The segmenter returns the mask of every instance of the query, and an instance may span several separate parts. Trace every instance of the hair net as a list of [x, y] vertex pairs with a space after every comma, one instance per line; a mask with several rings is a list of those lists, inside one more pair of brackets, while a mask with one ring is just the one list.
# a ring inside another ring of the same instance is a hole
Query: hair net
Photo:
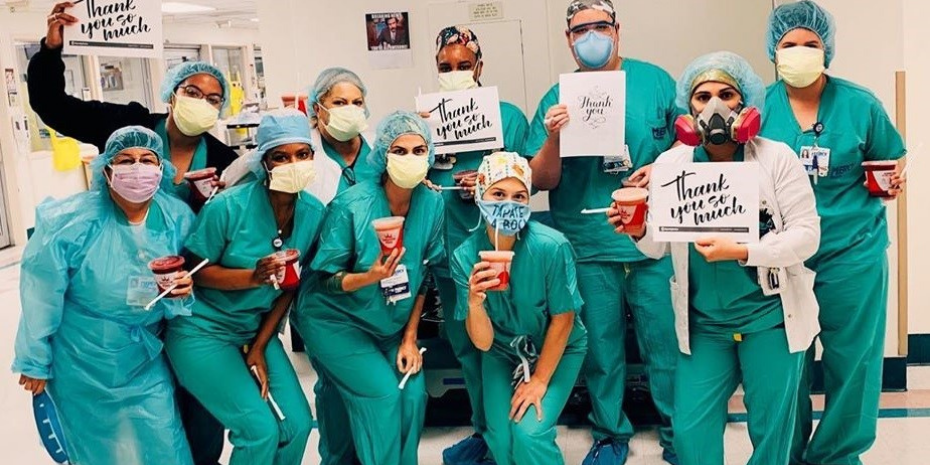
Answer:
[[183, 81], [192, 76], [199, 74], [207, 74], [216, 78], [220, 83], [223, 90], [224, 108], [229, 104], [230, 96], [230, 91], [229, 84], [221, 71], [217, 68], [205, 62], [195, 61], [181, 63], [169, 69], [162, 83], [161, 92], [161, 97], [163, 102], [168, 103], [178, 87]]
[[515, 178], [523, 184], [528, 191], [532, 191], [532, 171], [526, 159], [516, 153], [510, 152], [497, 152], [484, 157], [478, 169], [478, 173], [475, 198], [479, 200], [483, 197], [484, 193], [497, 182], [510, 178]]
[[569, 5], [567, 9], [566, 18], [569, 26], [575, 14], [581, 11], [592, 9], [603, 11], [609, 14], [613, 22], [616, 22], [616, 11], [611, 1], [612, 0], [573, 0]]
[[291, 108], [267, 112], [263, 115], [256, 136], [257, 148], [249, 157], [249, 170], [259, 179], [266, 179], [266, 172], [262, 162], [266, 152], [280, 146], [295, 143], [309, 144], [312, 151], [316, 151], [313, 142], [308, 118], [301, 111]]
[[90, 167], [92, 174], [92, 189], [108, 190], [108, 183], [103, 171], [115, 156], [127, 149], [138, 148], [150, 150], [159, 158], [163, 171], [163, 175], [159, 191], [171, 192], [176, 171], [175, 167], [165, 155], [164, 146], [161, 137], [151, 130], [141, 126], [130, 126], [115, 130], [107, 141], [104, 152], [98, 155], [92, 160]]
[[[367, 89], [358, 75], [352, 71], [341, 67], [334, 67], [323, 70], [318, 76], [315, 82], [310, 88], [308, 93], [309, 97], [308, 114], [311, 119], [317, 116], [312, 104], [320, 104], [320, 100], [336, 85], [340, 83], [350, 83], [357, 87], [361, 92], [363, 97], [367, 96]], [[364, 105], [366, 117], [371, 116], [366, 102], [365, 107]]]
[[437, 55], [445, 46], [457, 44], [464, 46], [475, 54], [479, 62], [482, 57], [482, 53], [480, 44], [478, 38], [474, 32], [465, 26], [451, 26], [445, 28], [439, 32], [436, 41]]
[[679, 107], [689, 109], [693, 90], [699, 85], [706, 82], [722, 82], [736, 86], [741, 95], [745, 105], [758, 108], [761, 113], [763, 109], [765, 100], [765, 87], [763, 81], [754, 71], [749, 63], [739, 55], [731, 52], [715, 52], [698, 58], [689, 64], [677, 84], [677, 103]]
[[791, 31], [798, 28], [808, 29], [819, 36], [824, 45], [825, 57], [825, 66], [829, 68], [835, 53], [835, 38], [836, 28], [833, 16], [827, 11], [812, 1], [804, 0], [796, 3], [785, 4], [778, 7], [769, 15], [767, 36], [767, 47], [770, 59], [774, 62], [778, 43]]
[[414, 134], [423, 137], [429, 149], [428, 158], [429, 166], [433, 166], [435, 159], [435, 148], [432, 141], [430, 129], [422, 117], [414, 113], [405, 111], [397, 111], [390, 114], [379, 123], [374, 146], [370, 155], [370, 163], [374, 171], [380, 175], [386, 171], [387, 161], [387, 153], [394, 141], [401, 136], [407, 134]]

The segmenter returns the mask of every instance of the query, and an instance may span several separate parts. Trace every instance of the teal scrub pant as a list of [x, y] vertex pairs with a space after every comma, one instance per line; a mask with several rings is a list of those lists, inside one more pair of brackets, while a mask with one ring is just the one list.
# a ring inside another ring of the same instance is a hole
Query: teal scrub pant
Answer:
[[483, 435], [487, 428], [483, 405], [482, 356], [467, 334], [465, 322], [453, 318], [457, 302], [457, 295], [454, 281], [450, 278], [436, 277], [435, 281], [439, 292], [444, 314], [444, 332], [462, 368], [462, 374], [473, 412], [471, 422], [476, 433]]
[[318, 429], [320, 433], [319, 452], [321, 457], [321, 465], [344, 465], [357, 463], [356, 455], [350, 432], [349, 416], [341, 396], [336, 387], [321, 368], [317, 368], [320, 363], [310, 360], [319, 378], [314, 386], [315, 403], [318, 425]]
[[660, 442], [666, 450], [673, 451], [671, 420], [674, 409], [674, 375], [678, 352], [669, 282], [673, 273], [670, 257], [659, 260], [648, 260], [626, 263], [578, 263], [577, 270], [579, 291], [585, 303], [580, 316], [588, 332], [588, 355], [585, 363], [584, 374], [592, 404], [592, 432], [595, 440], [611, 438], [620, 442], [628, 442], [633, 435], [633, 426], [621, 409], [625, 390], [626, 370], [625, 338], [627, 331], [626, 310], [631, 310], [639, 347], [645, 366], [654, 403], [661, 417]]
[[269, 341], [265, 355], [268, 372], [269, 391], [284, 414], [286, 420], [280, 421], [269, 403], [261, 398], [260, 388], [244, 361], [240, 345], [204, 336], [199, 338], [169, 333], [165, 343], [165, 349], [180, 383], [213, 415], [230, 431], [230, 441], [234, 447], [229, 465], [245, 465], [264, 464], [289, 465], [301, 463], [312, 427], [312, 417], [309, 405], [299, 383], [297, 376], [278, 337]]
[[516, 363], [505, 356], [491, 352], [482, 355], [483, 388], [487, 423], [487, 430], [485, 438], [497, 465], [564, 465], [563, 455], [556, 442], [556, 423], [570, 396], [584, 361], [584, 353], [564, 354], [549, 384], [547, 391], [542, 400], [542, 421], [538, 420], [535, 405], [529, 408], [520, 422], [510, 420], [511, 401], [514, 391], [511, 382]]
[[[362, 465], [416, 465], [418, 461], [417, 450], [424, 423], [427, 398], [425, 380], [422, 372], [410, 377], [403, 391], [397, 387], [403, 376], [396, 368], [396, 358], [400, 336], [387, 339], [379, 339], [356, 327], [345, 323], [314, 320], [311, 325], [299, 328], [307, 344], [308, 354], [319, 372], [335, 386], [343, 401], [347, 412], [355, 451]], [[334, 431], [327, 431], [322, 435], [331, 435]], [[343, 428], [335, 434], [345, 434]]]
[[792, 448], [792, 464], [841, 465], [858, 465], [862, 463], [859, 457], [871, 447], [876, 438], [880, 396], [881, 392], [888, 291], [888, 260], [883, 254], [879, 259], [856, 263], [820, 263], [813, 268], [816, 272], [815, 292], [820, 306], [821, 341], [823, 348], [822, 360], [826, 407], [818, 426], [812, 437], [812, 409], [810, 397], [814, 359], [814, 348], [808, 352], [799, 393], [799, 410], [795, 441]]
[[675, 450], [682, 465], [721, 465], [725, 464], [724, 435], [728, 418], [728, 402], [741, 382], [745, 392], [744, 401], [748, 415], [748, 429], [754, 451], [747, 465], [784, 465], [788, 461], [797, 410], [797, 395], [804, 352], [789, 353], [785, 328], [775, 328], [743, 336], [743, 342], [735, 342], [732, 334], [711, 334], [691, 330], [690, 343], [691, 355], [680, 354], [676, 376], [674, 431]]

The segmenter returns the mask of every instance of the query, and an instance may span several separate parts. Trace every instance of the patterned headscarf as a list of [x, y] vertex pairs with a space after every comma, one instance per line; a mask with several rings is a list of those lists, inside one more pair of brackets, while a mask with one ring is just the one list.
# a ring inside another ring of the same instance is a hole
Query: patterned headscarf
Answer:
[[575, 14], [584, 10], [593, 9], [603, 11], [609, 14], [613, 22], [616, 22], [616, 11], [611, 1], [612, 0], [573, 0], [569, 5], [567, 9], [566, 18], [569, 25]]
[[473, 52], [476, 56], [478, 61], [481, 61], [482, 54], [479, 41], [475, 33], [466, 27], [462, 26], [451, 26], [443, 29], [438, 35], [436, 41], [437, 55], [445, 46], [459, 44], [464, 46]]
[[476, 187], [476, 199], [480, 200], [488, 189], [496, 183], [507, 178], [515, 178], [523, 184], [529, 192], [532, 188], [532, 172], [527, 160], [516, 153], [510, 152], [497, 152], [485, 157], [478, 169], [478, 173]]

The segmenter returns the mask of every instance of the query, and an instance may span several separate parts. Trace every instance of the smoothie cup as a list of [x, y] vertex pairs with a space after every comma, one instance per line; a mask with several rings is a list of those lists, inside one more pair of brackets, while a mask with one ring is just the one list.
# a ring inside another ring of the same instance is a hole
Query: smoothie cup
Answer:
[[644, 234], [646, 214], [648, 210], [648, 190], [641, 188], [623, 188], [613, 191], [612, 197], [618, 210], [619, 208], [622, 223], [626, 234], [637, 236]]
[[204, 169], [186, 173], [184, 177], [189, 183], [194, 202], [201, 204], [205, 203], [209, 197], [213, 189], [212, 182], [216, 175], [216, 168], [210, 167]]
[[394, 249], [401, 250], [403, 247], [403, 227], [405, 218], [395, 216], [374, 220], [372, 224], [376, 232], [381, 245], [381, 250], [384, 255], [389, 255]]
[[874, 197], [881, 197], [886, 198], [891, 197], [889, 191], [892, 187], [891, 181], [895, 174], [898, 162], [891, 160], [887, 161], [870, 161], [862, 163], [865, 173], [869, 194]]
[[[178, 274], [184, 271], [185, 258], [179, 256], [166, 256], [150, 261], [149, 266], [154, 275], [159, 294], [165, 292], [175, 284]], [[165, 297], [172, 298], [172, 294]]]
[[512, 263], [514, 255], [514, 251], [482, 251], [478, 253], [481, 260], [490, 263], [490, 268], [498, 272], [497, 279], [501, 280], [499, 285], [489, 289], [489, 291], [506, 291], [509, 287], [510, 275]]
[[[476, 170], [463, 170], [465, 171], [460, 171], [453, 174], [453, 179], [456, 185], [461, 186], [463, 181], [469, 177], [478, 175]], [[473, 192], [463, 189], [458, 191], [460, 199], [464, 201], [473, 201], [474, 197]]]
[[295, 290], [299, 287], [300, 281], [300, 271], [299, 260], [300, 254], [299, 250], [293, 249], [283, 250], [274, 254], [285, 261], [285, 266], [282, 270], [278, 272], [277, 277], [280, 289], [287, 291]]

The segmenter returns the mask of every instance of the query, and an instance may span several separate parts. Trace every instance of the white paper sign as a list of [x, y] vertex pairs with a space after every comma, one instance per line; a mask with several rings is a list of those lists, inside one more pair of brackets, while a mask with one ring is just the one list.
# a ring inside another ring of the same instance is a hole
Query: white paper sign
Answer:
[[650, 184], [650, 218], [648, 222], [657, 242], [693, 242], [699, 238], [713, 236], [725, 236], [741, 243], [754, 243], [759, 241], [759, 166], [755, 162], [735, 163], [707, 162], [709, 163], [654, 164]]
[[562, 157], [596, 156], [618, 156], [624, 154], [625, 136], [626, 77], [623, 71], [609, 72], [601, 71], [564, 74], [560, 75], [560, 96], [559, 101], [567, 106], [569, 114], [569, 123], [561, 129], [560, 150]]
[[161, 0], [85, 0], [66, 12], [78, 18], [78, 24], [65, 28], [63, 54], [150, 58], [161, 58], [163, 50], [163, 36]]
[[497, 87], [482, 87], [464, 91], [424, 94], [416, 97], [416, 107], [419, 112], [428, 112], [432, 115], [426, 120], [430, 127], [437, 154], [459, 153], [473, 151], [500, 149], [504, 147], [503, 130], [499, 96]]

